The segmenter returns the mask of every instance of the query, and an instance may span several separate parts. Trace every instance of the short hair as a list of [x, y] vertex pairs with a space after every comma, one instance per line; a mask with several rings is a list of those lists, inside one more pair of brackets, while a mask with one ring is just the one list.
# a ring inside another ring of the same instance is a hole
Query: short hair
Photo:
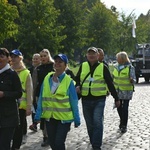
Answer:
[[35, 53], [35, 55], [34, 53], [32, 57], [38, 56], [39, 58], [40, 56], [40, 54], [39, 53]]
[[97, 48], [98, 50], [98, 52], [103, 52], [104, 54], [104, 50], [101, 48]]
[[9, 51], [5, 48], [0, 48], [0, 55], [4, 55], [8, 57], [10, 56], [10, 55]]

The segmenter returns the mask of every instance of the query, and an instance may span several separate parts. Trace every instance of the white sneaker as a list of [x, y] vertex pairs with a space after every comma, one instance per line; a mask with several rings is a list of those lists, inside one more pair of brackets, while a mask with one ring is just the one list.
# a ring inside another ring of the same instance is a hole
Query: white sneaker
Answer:
[[22, 144], [26, 144], [27, 140], [27, 135], [23, 135], [22, 142]]

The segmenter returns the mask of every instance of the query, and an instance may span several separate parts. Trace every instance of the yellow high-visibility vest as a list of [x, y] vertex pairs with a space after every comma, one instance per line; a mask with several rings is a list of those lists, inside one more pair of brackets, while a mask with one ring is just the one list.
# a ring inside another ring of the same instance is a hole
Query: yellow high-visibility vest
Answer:
[[23, 93], [21, 99], [20, 97], [20, 102], [19, 109], [23, 109], [26, 110], [27, 106], [27, 99], [26, 88], [26, 84], [27, 78], [29, 74], [30, 73], [28, 69], [26, 69], [22, 71], [18, 74], [21, 82], [22, 87], [22, 91]]
[[[103, 74], [104, 64], [102, 63], [100, 63], [96, 68], [94, 71], [93, 75], [91, 78], [91, 74], [86, 78], [82, 86], [82, 91], [81, 89], [82, 96], [87, 96], [89, 93], [89, 89], [91, 93], [94, 96], [102, 96], [107, 94], [107, 86], [105, 82]], [[82, 68], [80, 78], [81, 84], [87, 74], [90, 72], [90, 67], [88, 63], [89, 62], [85, 62], [82, 64]]]
[[129, 66], [126, 67], [120, 71], [118, 71], [115, 67], [113, 73], [113, 78], [114, 84], [116, 89], [119, 89], [123, 91], [129, 91], [133, 90], [133, 86], [131, 82], [130, 84], [129, 73], [130, 72], [129, 69], [130, 69]]
[[41, 118], [47, 118], [45, 119], [53, 118], [57, 120], [73, 120], [73, 115], [70, 103], [69, 102], [69, 96], [67, 95], [67, 91], [71, 82], [72, 79], [66, 74], [64, 78], [63, 78], [56, 91], [54, 94], [51, 92], [51, 88], [49, 84], [49, 80], [50, 76], [54, 73], [48, 73], [48, 74], [45, 78], [43, 83], [42, 100], [42, 110], [43, 110]]

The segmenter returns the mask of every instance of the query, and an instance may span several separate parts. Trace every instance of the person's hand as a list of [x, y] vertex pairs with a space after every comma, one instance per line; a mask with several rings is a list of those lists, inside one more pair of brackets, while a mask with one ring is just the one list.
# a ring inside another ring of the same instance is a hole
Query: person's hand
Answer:
[[115, 106], [118, 108], [120, 105], [120, 100], [116, 101], [115, 102]]
[[133, 83], [134, 82], [133, 78], [130, 78], [130, 83]]
[[31, 109], [27, 108], [26, 112], [26, 116], [32, 115], [30, 114], [32, 113]]
[[76, 92], [79, 93], [81, 93], [80, 88], [80, 86], [77, 86], [76, 88]]
[[4, 92], [2, 91], [0, 91], [0, 97], [1, 99], [4, 95]]

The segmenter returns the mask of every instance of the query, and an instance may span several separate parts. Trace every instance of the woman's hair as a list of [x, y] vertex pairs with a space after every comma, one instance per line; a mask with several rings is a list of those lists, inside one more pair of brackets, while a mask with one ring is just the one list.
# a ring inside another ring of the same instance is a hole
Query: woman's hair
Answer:
[[24, 67], [26, 68], [26, 66], [24, 62], [23, 61], [23, 56], [19, 56], [21, 59], [20, 64]]
[[20, 66], [21, 66], [25, 68], [26, 68], [26, 66], [24, 62], [23, 61], [24, 57], [23, 59], [23, 56], [18, 56], [20, 59], [20, 64], [19, 62]]
[[54, 63], [54, 61], [51, 55], [49, 50], [47, 49], [43, 49], [40, 53], [40, 54], [43, 53], [47, 53], [47, 54], [49, 58], [49, 62]]
[[130, 63], [130, 60], [126, 52], [125, 51], [121, 51], [123, 52], [120, 52], [116, 54], [116, 58], [120, 58], [124, 64], [125, 63], [127, 62]]

